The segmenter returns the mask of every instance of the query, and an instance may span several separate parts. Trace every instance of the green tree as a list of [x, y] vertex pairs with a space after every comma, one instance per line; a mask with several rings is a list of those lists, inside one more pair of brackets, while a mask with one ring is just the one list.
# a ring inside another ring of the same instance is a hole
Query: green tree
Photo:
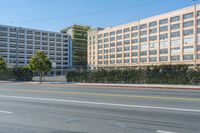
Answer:
[[44, 74], [44, 77], [46, 73], [50, 71], [52, 67], [52, 63], [51, 62], [48, 58], [44, 53], [45, 52], [39, 51], [31, 58], [29, 65], [30, 69], [35, 72], [38, 72], [40, 75], [40, 81], [42, 84], [42, 78]]
[[1, 57], [0, 58], [0, 70], [5, 70], [7, 67], [5, 60]]

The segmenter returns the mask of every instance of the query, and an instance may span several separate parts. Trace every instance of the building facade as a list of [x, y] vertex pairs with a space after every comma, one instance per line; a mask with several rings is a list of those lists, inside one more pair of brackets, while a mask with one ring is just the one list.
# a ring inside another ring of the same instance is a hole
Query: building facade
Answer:
[[78, 70], [81, 69], [87, 69], [87, 33], [90, 28], [89, 26], [75, 25], [72, 26], [65, 29], [61, 30], [62, 33], [67, 33], [65, 34], [69, 35], [70, 46], [69, 49], [69, 65], [70, 69]]
[[200, 65], [200, 5], [195, 5], [193, 6], [174, 11], [144, 19], [139, 20], [135, 22], [130, 23], [114, 27], [102, 29], [93, 29], [88, 32], [88, 62], [89, 68], [93, 69], [97, 68], [118, 67], [122, 67], [143, 66], [150, 65], [173, 64], [187, 64], [192, 66], [196, 66]]
[[51, 72], [52, 75], [61, 75], [65, 74], [65, 72], [69, 67], [68, 55], [69, 39], [68, 35], [62, 33], [56, 32], [44, 31], [40, 30], [17, 27], [10, 26], [0, 25], [0, 56], [1, 56], [6, 60], [8, 67], [24, 66], [28, 65], [29, 62], [32, 56], [38, 51], [43, 51], [48, 57], [51, 61], [53, 65], [53, 68]]

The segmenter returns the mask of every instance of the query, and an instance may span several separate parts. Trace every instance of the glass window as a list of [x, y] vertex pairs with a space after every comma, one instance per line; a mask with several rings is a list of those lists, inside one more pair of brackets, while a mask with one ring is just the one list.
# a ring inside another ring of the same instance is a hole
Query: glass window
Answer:
[[200, 19], [197, 19], [197, 25], [200, 25]]
[[160, 48], [168, 47], [169, 45], [168, 41], [164, 41], [160, 42]]
[[199, 35], [200, 31], [200, 28], [197, 28], [197, 32]]
[[111, 59], [110, 64], [115, 64], [115, 60], [112, 60]]
[[104, 61], [104, 64], [108, 64], [108, 61]]
[[168, 30], [168, 26], [164, 26], [160, 27], [160, 32], [163, 32]]
[[184, 44], [189, 44], [194, 42], [194, 38], [192, 37], [190, 38], [184, 38]]
[[193, 34], [193, 29], [188, 29], [190, 30], [184, 30], [183, 32], [184, 36], [191, 35]]
[[121, 34], [120, 36], [117, 36], [117, 40], [121, 40], [122, 38]]
[[111, 48], [110, 50], [110, 54], [111, 53], [115, 52], [115, 48]]
[[140, 29], [144, 29], [147, 28], [147, 24], [142, 24], [141, 26], [140, 24]]
[[161, 56], [159, 59], [159, 61], [168, 61], [168, 57], [166, 56]]
[[150, 57], [149, 60], [149, 62], [157, 62], [157, 57]]
[[154, 22], [149, 23], [149, 27], [152, 27], [157, 25], [157, 22], [156, 21]]
[[177, 24], [172, 24], [171, 26], [171, 30], [180, 29], [180, 24], [179, 23]]
[[147, 41], [147, 37], [142, 37], [144, 38], [140, 38], [140, 42], [143, 43], [141, 42], [146, 42]]
[[104, 33], [104, 37], [108, 37], [108, 33]]
[[200, 16], [200, 11], [198, 11], [197, 14], [197, 16]]
[[127, 28], [123, 30], [125, 33], [130, 31], [130, 28]]
[[197, 51], [200, 51], [200, 45], [197, 45]]
[[111, 54], [110, 56], [111, 60], [113, 58], [115, 58], [115, 54]]
[[130, 34], [125, 34], [124, 37], [124, 39], [130, 38]]
[[146, 56], [147, 55], [147, 51], [140, 51], [140, 56]]
[[130, 44], [130, 40], [124, 40], [124, 44]]
[[132, 63], [138, 63], [138, 59], [134, 58], [133, 60], [132, 58]]
[[193, 17], [193, 13], [187, 13], [189, 14], [184, 14], [183, 16], [183, 20], [184, 19], [192, 18]]
[[106, 49], [105, 48], [104, 53], [108, 53], [108, 49]]
[[150, 49], [153, 49], [157, 48], [158, 44], [156, 43], [150, 43]]
[[178, 40], [172, 40], [171, 42], [171, 46], [175, 47], [176, 45], [176, 47], [180, 46], [180, 39], [176, 39]]
[[180, 52], [180, 48], [172, 48], [171, 50], [171, 54], [179, 54]]
[[150, 50], [149, 53], [151, 55], [156, 55], [157, 54], [157, 50]]
[[132, 44], [137, 43], [138, 43], [138, 39], [132, 39]]
[[180, 16], [177, 16], [173, 17], [169, 20], [171, 20], [171, 22], [179, 21], [180, 20]]
[[147, 48], [147, 44], [141, 44], [140, 46], [140, 50], [146, 50]]
[[153, 36], [151, 36], [149, 37], [149, 41], [153, 41], [157, 40], [157, 35]]
[[132, 50], [138, 50], [138, 45], [133, 45], [132, 48]]
[[189, 54], [187, 55], [183, 55], [183, 60], [193, 60], [193, 54]]
[[157, 28], [154, 28], [149, 30], [149, 34], [152, 34], [157, 33]]
[[160, 40], [164, 40], [168, 38], [168, 34], [167, 33], [165, 34], [160, 34]]
[[104, 42], [108, 42], [108, 38], [106, 38], [105, 37]]
[[111, 36], [115, 35], [115, 31], [111, 32], [110, 31], [110, 36]]
[[193, 22], [194, 24], [193, 20], [189, 21], [183, 23], [183, 27], [186, 27], [193, 26]]
[[137, 37], [138, 36], [138, 32], [134, 32], [133, 34], [132, 32], [132, 37]]
[[147, 62], [147, 58], [140, 58], [140, 62]]
[[130, 59], [124, 59], [124, 63], [130, 63]]
[[104, 59], [108, 59], [108, 55], [104, 55]]
[[180, 59], [180, 55], [173, 55], [175, 56], [171, 56], [171, 61], [179, 61]]
[[168, 23], [168, 19], [162, 19], [164, 20], [160, 20], [159, 23], [160, 25]]
[[108, 44], [104, 44], [104, 48], [108, 48]]
[[138, 30], [138, 26], [135, 26], [130, 29], [133, 31]]
[[110, 41], [115, 41], [115, 37], [112, 37], [111, 36]]
[[120, 48], [117, 48], [117, 52], [122, 52], [122, 47], [118, 47]]
[[184, 46], [184, 52], [193, 52], [194, 50], [193, 46]]
[[110, 47], [115, 47], [115, 43], [110, 43]]
[[117, 58], [121, 58], [122, 56], [122, 54], [117, 54]]
[[117, 63], [120, 64], [122, 63], [122, 60], [117, 60]]
[[118, 42], [117, 41], [117, 46], [121, 46], [122, 45], [122, 41]]
[[138, 52], [132, 52], [132, 56], [138, 56]]
[[130, 53], [124, 53], [124, 57], [130, 57]]
[[147, 30], [143, 30], [145, 31], [140, 31], [140, 35], [142, 36], [143, 35], [147, 35]]
[[129, 51], [130, 50], [130, 46], [126, 46], [125, 48], [124, 46], [124, 51]]
[[180, 37], [180, 31], [176, 31], [178, 32], [171, 32], [171, 38]]
[[165, 49], [160, 49], [160, 54], [168, 54], [168, 49], [167, 48]]
[[122, 30], [117, 30], [117, 34], [121, 34], [122, 32]]

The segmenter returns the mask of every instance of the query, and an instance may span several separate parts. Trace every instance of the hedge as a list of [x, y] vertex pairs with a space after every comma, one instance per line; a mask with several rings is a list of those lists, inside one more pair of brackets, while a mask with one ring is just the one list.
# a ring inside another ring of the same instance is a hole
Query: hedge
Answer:
[[154, 66], [138, 67], [123, 69], [101, 69], [86, 71], [68, 71], [66, 75], [66, 77], [67, 81], [72, 82], [83, 82], [102, 83], [131, 83], [136, 84], [140, 83], [157, 84], [195, 84], [200, 83], [200, 68], [196, 67], [197, 68], [190, 68], [189, 66], [185, 65], [160, 65], [158, 66]]
[[0, 70], [0, 80], [15, 81], [31, 81], [33, 77], [33, 73], [30, 69], [26, 68], [23, 68], [20, 67], [11, 69]]

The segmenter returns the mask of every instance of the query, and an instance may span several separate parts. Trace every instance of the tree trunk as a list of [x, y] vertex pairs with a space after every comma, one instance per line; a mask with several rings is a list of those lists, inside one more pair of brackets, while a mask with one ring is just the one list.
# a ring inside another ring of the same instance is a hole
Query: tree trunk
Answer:
[[40, 82], [42, 85], [42, 72], [40, 72]]

